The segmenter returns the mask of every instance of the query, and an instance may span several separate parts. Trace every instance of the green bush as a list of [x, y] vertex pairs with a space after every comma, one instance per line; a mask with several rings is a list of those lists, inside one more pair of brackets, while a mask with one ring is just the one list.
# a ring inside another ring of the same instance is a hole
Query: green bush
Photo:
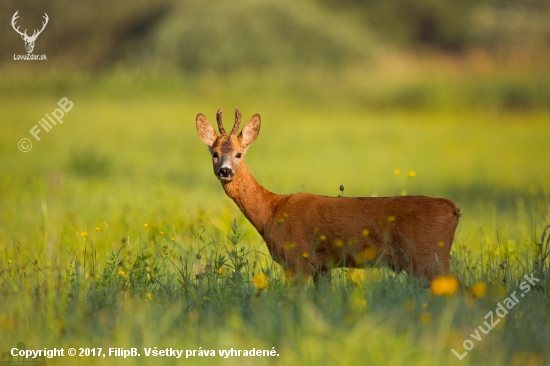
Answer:
[[231, 2], [217, 0], [206, 3], [190, 1], [180, 3], [154, 34], [151, 41], [151, 49], [144, 49], [160, 65], [170, 64], [181, 70], [192, 73], [205, 71], [228, 72], [236, 70], [275, 68], [293, 69], [297, 67], [332, 67], [341, 66], [352, 61], [361, 60], [375, 51], [376, 43], [366, 30], [353, 22], [348, 22], [328, 12], [312, 2], [307, 2], [243, 0]]

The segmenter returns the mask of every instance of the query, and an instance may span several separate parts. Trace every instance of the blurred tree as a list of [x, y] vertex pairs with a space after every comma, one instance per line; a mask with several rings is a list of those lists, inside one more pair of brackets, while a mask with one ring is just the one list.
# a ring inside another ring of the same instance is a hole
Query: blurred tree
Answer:
[[502, 50], [517, 50], [528, 53], [547, 52], [550, 47], [550, 1], [544, 0], [488, 0], [477, 4], [470, 13], [468, 36], [472, 45], [494, 52]]
[[149, 55], [161, 64], [167, 61], [179, 69], [192, 73], [206, 71], [227, 72], [243, 69], [285, 68], [308, 67], [336, 67], [371, 56], [378, 45], [370, 33], [356, 22], [348, 21], [333, 14], [311, 1], [294, 2], [289, 0], [242, 0], [229, 2], [221, 0], [212, 0], [208, 2], [183, 1], [178, 4], [163, 23], [153, 35]]
[[422, 47], [446, 51], [459, 51], [467, 48], [478, 47], [492, 52], [497, 51], [515, 49], [538, 52], [542, 48], [547, 51], [550, 47], [550, 1], [544, 0], [450, 0], [444, 1], [428, 0], [318, 0], [335, 10], [358, 13], [362, 19], [379, 37], [395, 45], [411, 49]]
[[76, 5], [73, 1], [63, 0], [36, 3], [32, 1], [24, 2], [10, 0], [0, 2], [0, 13], [5, 21], [0, 22], [0, 31], [4, 36], [0, 38], [0, 63], [13, 62], [12, 54], [25, 54], [22, 39], [11, 27], [11, 18], [18, 9], [19, 13], [18, 25], [23, 29], [28, 29], [31, 35], [33, 29], [42, 25], [44, 12], [49, 15], [49, 23], [36, 42], [34, 54], [47, 54], [48, 62], [38, 66], [70, 67], [81, 70], [100, 69], [110, 66], [120, 59], [125, 48], [134, 40], [142, 38], [161, 20], [170, 8], [170, 0], [162, 0], [151, 2], [144, 0], [120, 1], [114, 2], [106, 0], [81, 0]]
[[334, 70], [356, 61], [360, 62], [377, 54], [381, 46], [408, 50], [429, 49], [447, 52], [455, 52], [472, 48], [480, 48], [490, 52], [521, 50], [525, 54], [532, 52], [549, 53], [550, 44], [550, 0], [305, 0], [298, 2], [287, 0], [245, 0], [225, 1], [159, 0], [152, 2], [145, 0], [80, 0], [77, 5], [70, 0], [54, 0], [49, 2], [6, 0], [0, 2], [0, 12], [4, 19], [0, 24], [0, 64], [18, 67], [12, 55], [25, 53], [23, 40], [11, 27], [10, 18], [19, 9], [18, 26], [31, 32], [40, 26], [45, 11], [51, 20], [36, 42], [34, 54], [47, 54], [48, 62], [28, 63], [24, 67], [88, 70], [101, 70], [117, 66], [165, 69], [171, 68], [190, 74], [206, 72], [228, 73], [240, 69], [248, 70], [317, 68]]
[[387, 41], [410, 48], [412, 47], [425, 46], [454, 51], [462, 49], [467, 44], [468, 13], [472, 6], [474, 0], [451, 0], [447, 1], [427, 0], [319, 0], [332, 7], [358, 12], [362, 18], [373, 30]]

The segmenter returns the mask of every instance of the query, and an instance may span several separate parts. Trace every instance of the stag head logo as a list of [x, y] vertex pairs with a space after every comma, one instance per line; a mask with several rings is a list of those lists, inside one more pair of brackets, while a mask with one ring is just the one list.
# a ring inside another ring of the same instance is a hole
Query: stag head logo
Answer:
[[46, 12], [44, 16], [45, 21], [42, 24], [42, 29], [38, 30], [34, 30], [33, 34], [30, 36], [27, 35], [26, 28], [24, 32], [19, 31], [19, 26], [16, 27], [16, 20], [19, 16], [18, 15], [18, 10], [13, 16], [11, 23], [14, 30], [19, 34], [20, 34], [25, 43], [25, 47], [28, 54], [32, 53], [37, 38], [45, 28], [47, 24], [49, 19]]

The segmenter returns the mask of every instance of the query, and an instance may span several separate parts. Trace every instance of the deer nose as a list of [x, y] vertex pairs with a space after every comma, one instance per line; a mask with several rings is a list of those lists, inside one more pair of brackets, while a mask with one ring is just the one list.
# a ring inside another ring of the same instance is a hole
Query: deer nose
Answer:
[[233, 173], [231, 169], [227, 167], [223, 167], [219, 169], [218, 176], [221, 177], [225, 178], [229, 178], [233, 176]]

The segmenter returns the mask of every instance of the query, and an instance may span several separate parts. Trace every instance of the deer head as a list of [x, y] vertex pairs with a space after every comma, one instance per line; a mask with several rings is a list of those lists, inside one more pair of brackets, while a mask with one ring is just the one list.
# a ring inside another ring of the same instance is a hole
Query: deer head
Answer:
[[46, 12], [44, 16], [45, 22], [42, 23], [42, 29], [38, 30], [34, 30], [32, 36], [28, 36], [26, 32], [27, 30], [23, 32], [19, 31], [19, 25], [16, 29], [16, 20], [19, 16], [18, 15], [18, 10], [13, 16], [11, 23], [14, 30], [19, 34], [20, 34], [25, 43], [25, 46], [27, 53], [31, 54], [34, 48], [35, 42], [38, 36], [44, 29], [47, 24], [49, 19]]
[[213, 126], [203, 114], [198, 114], [196, 120], [197, 129], [200, 138], [208, 147], [212, 156], [213, 167], [215, 174], [222, 183], [226, 183], [231, 181], [239, 175], [240, 168], [244, 165], [244, 157], [249, 146], [257, 137], [259, 133], [261, 122], [259, 114], [253, 115], [243, 128], [240, 134], [237, 136], [241, 119], [241, 112], [235, 108], [235, 123], [229, 135], [227, 135], [222, 123], [222, 109], [217, 110], [217, 122], [220, 135], [218, 136]]

